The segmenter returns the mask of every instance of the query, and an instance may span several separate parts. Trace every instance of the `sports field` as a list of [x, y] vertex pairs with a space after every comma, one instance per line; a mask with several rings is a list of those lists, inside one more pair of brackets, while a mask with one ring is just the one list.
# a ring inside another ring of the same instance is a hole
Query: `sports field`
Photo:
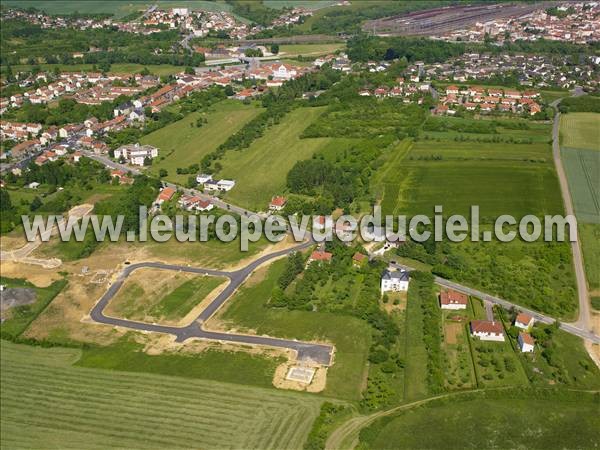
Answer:
[[248, 208], [263, 211], [267, 209], [269, 202], [274, 195], [282, 194], [285, 189], [287, 173], [297, 161], [307, 159], [326, 144], [329, 138], [299, 139], [300, 134], [325, 111], [323, 106], [315, 108], [298, 108], [287, 114], [279, 124], [272, 127], [260, 138], [253, 142], [250, 147], [239, 151], [228, 151], [222, 161], [223, 169], [219, 172], [219, 176], [236, 180], [236, 186], [228, 193], [226, 198], [232, 202]]
[[543, 399], [526, 398], [462, 400], [458, 398], [404, 411], [395, 416], [381, 419], [361, 432], [361, 447], [376, 449], [445, 448], [594, 448], [598, 441], [598, 430], [600, 426], [600, 417], [597, 403], [589, 393], [579, 393], [567, 402], [558, 398]]
[[600, 151], [600, 114], [596, 113], [569, 113], [561, 115], [560, 131], [561, 137], [561, 145], [565, 147], [594, 150]]
[[12, 344], [2, 341], [0, 354], [1, 372], [0, 442], [3, 448], [79, 448], [95, 449], [116, 448], [301, 448], [313, 421], [318, 414], [321, 400], [314, 396], [304, 396], [258, 388], [176, 377], [81, 368], [71, 366], [80, 356], [80, 350], [59, 348], [47, 349]]
[[[188, 115], [183, 119], [154, 132], [142, 138], [141, 143], [155, 146], [159, 148], [159, 159], [152, 164], [151, 172], [157, 175], [160, 169], [166, 169], [168, 173], [167, 179], [176, 183], [185, 183], [190, 175], [180, 175], [176, 173], [177, 168], [186, 168], [193, 164], [199, 164], [203, 156], [214, 150], [230, 136], [241, 128], [249, 121], [260, 113], [261, 109], [251, 105], [245, 105], [240, 102], [227, 100], [212, 106], [210, 113], [196, 112]], [[196, 127], [196, 121], [200, 118], [207, 118], [207, 123], [200, 127]]]
[[569, 148], [562, 147], [561, 152], [561, 156], [567, 177], [570, 191], [576, 216], [581, 221], [589, 223], [600, 223], [600, 152], [592, 150]]

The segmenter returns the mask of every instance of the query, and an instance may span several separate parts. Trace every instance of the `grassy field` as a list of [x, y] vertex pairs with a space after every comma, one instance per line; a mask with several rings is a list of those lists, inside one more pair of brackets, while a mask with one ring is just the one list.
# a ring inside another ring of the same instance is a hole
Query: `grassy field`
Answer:
[[178, 352], [167, 352], [157, 355], [150, 355], [143, 351], [143, 345], [134, 342], [133, 333], [109, 346], [86, 348], [82, 350], [82, 355], [75, 365], [82, 367], [117, 371], [166, 375], [195, 379], [208, 380], [268, 388], [272, 388], [273, 375], [278, 364], [283, 362], [282, 358], [263, 355], [254, 355], [244, 351], [226, 351], [218, 349], [209, 349], [200, 353]]
[[286, 44], [280, 45], [280, 55], [289, 57], [294, 56], [314, 56], [330, 54], [345, 47], [344, 43], [326, 43], [322, 44]]
[[166, 323], [177, 322], [184, 318], [189, 312], [227, 279], [220, 277], [213, 277], [155, 269], [141, 269], [136, 271], [127, 279], [122, 288], [111, 302], [107, 311], [109, 314], [128, 319], [141, 321]]
[[427, 367], [428, 357], [424, 342], [423, 323], [423, 313], [421, 307], [421, 299], [414, 290], [409, 288], [405, 325], [405, 357], [406, 363], [405, 370], [404, 399], [408, 401], [420, 398], [426, 397], [428, 392], [427, 379]]
[[[160, 169], [166, 169], [168, 173], [167, 179], [176, 183], [185, 183], [190, 175], [177, 175], [176, 168], [186, 168], [193, 164], [199, 164], [203, 156], [214, 150], [232, 134], [239, 130], [247, 122], [260, 113], [261, 109], [251, 105], [245, 105], [237, 101], [224, 101], [215, 105], [209, 113], [197, 112], [189, 114], [183, 119], [143, 137], [141, 143], [155, 146], [159, 148], [159, 158], [153, 164], [150, 170], [153, 174], [157, 175]], [[208, 122], [199, 128], [194, 125], [199, 118], [206, 118]]]
[[[511, 214], [517, 217], [528, 214], [562, 214], [562, 206], [557, 177], [551, 164], [550, 145], [540, 143], [524, 144], [463, 142], [449, 141], [438, 142], [429, 140], [414, 143], [406, 154], [405, 145], [391, 156], [381, 170], [379, 176], [384, 186], [382, 205], [382, 214], [426, 214], [432, 217], [434, 205], [443, 205], [445, 217], [454, 214], [469, 215], [471, 205], [479, 205], [481, 218], [493, 217], [503, 214]], [[528, 196], [521, 196], [519, 192], [528, 192]]]
[[325, 108], [303, 108], [295, 109], [284, 117], [280, 124], [273, 126], [263, 136], [252, 143], [249, 148], [238, 151], [228, 151], [222, 161], [223, 168], [219, 175], [223, 177], [236, 180], [236, 186], [225, 196], [232, 202], [255, 210], [266, 210], [272, 196], [285, 192], [286, 177], [288, 172], [297, 161], [307, 159], [329, 141], [327, 138], [305, 139], [299, 139], [300, 134], [323, 112]]
[[321, 401], [318, 397], [300, 395], [238, 385], [165, 376], [90, 369], [71, 366], [80, 356], [79, 350], [57, 348], [46, 349], [10, 344], [3, 341], [0, 354], [2, 390], [0, 439], [3, 448], [62, 448], [66, 445], [75, 448], [104, 449], [108, 447], [149, 448], [292, 448], [301, 449], [313, 421], [318, 414]]
[[239, 329], [253, 330], [256, 334], [267, 334], [273, 336], [334, 343], [335, 347], [335, 364], [328, 369], [327, 384], [324, 394], [328, 396], [348, 400], [358, 400], [362, 389], [364, 369], [371, 340], [371, 329], [366, 323], [356, 318], [329, 313], [298, 311], [270, 308], [266, 306], [277, 280], [285, 266], [283, 259], [272, 264], [266, 273], [259, 272], [252, 277], [229, 302], [228, 307], [218, 316], [218, 321]]
[[570, 113], [561, 115], [560, 131], [561, 139], [561, 145], [565, 147], [570, 147], [580, 149], [587, 149], [600, 151], [600, 114], [596, 113]]
[[588, 283], [591, 290], [600, 290], [600, 224], [579, 223], [579, 233], [582, 247], [584, 262]]
[[600, 426], [600, 418], [597, 401], [589, 394], [580, 394], [571, 401], [562, 401], [558, 399], [533, 399], [523, 398], [458, 400], [454, 399], [417, 408], [408, 409], [394, 416], [380, 420], [361, 432], [361, 447], [376, 449], [445, 448], [594, 448], [598, 442], [598, 430]]
[[[185, 67], [165, 64], [166, 65], [146, 65], [130, 63], [116, 63], [111, 65], [109, 73], [118, 74], [127, 74], [138, 73], [146, 68], [153, 74], [161, 76], [175, 74], [183, 71]], [[71, 65], [59, 64], [40, 64], [38, 65], [42, 70], [51, 71], [57, 67], [62, 72], [89, 72], [94, 71], [93, 64], [75, 64]], [[32, 65], [16, 65], [12, 66], [12, 71], [24, 71], [31, 70]]]
[[67, 284], [67, 280], [59, 280], [54, 282], [49, 286], [44, 288], [40, 288], [24, 280], [16, 279], [0, 278], [0, 284], [10, 288], [30, 288], [34, 290], [36, 294], [36, 299], [34, 303], [9, 309], [6, 313], [2, 312], [6, 319], [2, 324], [0, 329], [3, 336], [17, 337], [21, 335], [25, 330], [59, 293]]
[[26, 0], [22, 1], [10, 0], [6, 0], [5, 4], [8, 6], [17, 6], [23, 8], [34, 7], [50, 14], [70, 14], [76, 12], [87, 14], [103, 13], [108, 14], [113, 14], [118, 18], [132, 13], [138, 11], [142, 12], [150, 6], [156, 4], [161, 8], [186, 7], [194, 9], [203, 9], [213, 11], [229, 10], [230, 6], [223, 2], [217, 2], [198, 0], [181, 0], [169, 1], [161, 0], [152, 2], [145, 0], [113, 0], [109, 1], [91, 0], [87, 0], [84, 2], [74, 2], [71, 0]]
[[571, 195], [576, 216], [583, 222], [600, 224], [600, 182], [600, 152], [591, 150], [568, 148], [563, 147], [561, 150], [561, 156], [569, 184], [569, 188]]

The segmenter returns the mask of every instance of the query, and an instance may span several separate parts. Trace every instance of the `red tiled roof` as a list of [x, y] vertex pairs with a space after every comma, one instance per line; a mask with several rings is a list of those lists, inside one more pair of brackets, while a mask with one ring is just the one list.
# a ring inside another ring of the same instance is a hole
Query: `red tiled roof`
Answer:
[[314, 261], [330, 261], [332, 258], [332, 253], [331, 253], [324, 251], [314, 251], [311, 255], [310, 259]]
[[471, 331], [475, 333], [476, 332], [494, 334], [500, 334], [504, 331], [501, 323], [496, 321], [474, 320], [471, 323]]
[[535, 341], [533, 337], [528, 333], [524, 332], [519, 333], [519, 335], [521, 338], [522, 342], [523, 342], [530, 345], [535, 345]]
[[531, 316], [525, 313], [519, 313], [516, 318], [515, 321], [515, 323], [520, 323], [524, 325], [528, 325], [532, 318]]
[[466, 305], [468, 302], [468, 298], [465, 294], [452, 290], [448, 290], [440, 292], [440, 301], [442, 305], [457, 304]]
[[285, 197], [281, 196], [275, 196], [277, 197], [273, 197], [271, 202], [270, 205], [272, 206], [281, 207], [285, 205], [287, 201], [287, 200]]
[[169, 187], [165, 187], [160, 193], [158, 197], [159, 200], [167, 201], [171, 199], [175, 193], [176, 192], [174, 188]]

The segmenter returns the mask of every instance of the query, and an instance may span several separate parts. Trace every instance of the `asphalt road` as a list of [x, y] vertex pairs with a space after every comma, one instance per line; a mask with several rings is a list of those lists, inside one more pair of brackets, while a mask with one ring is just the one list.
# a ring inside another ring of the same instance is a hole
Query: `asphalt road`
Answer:
[[[434, 279], [435, 283], [443, 287], [449, 288], [483, 300], [483, 301], [498, 305], [508, 310], [513, 309], [529, 314], [539, 322], [550, 324], [554, 323], [557, 319], [515, 304], [499, 297], [493, 296], [483, 292], [463, 285], [437, 276]], [[596, 344], [600, 344], [600, 337], [587, 328], [581, 326], [577, 323], [573, 324], [560, 322], [560, 328], [569, 333], [584, 339], [587, 339]], [[395, 267], [410, 271], [415, 270], [414, 268], [400, 264], [391, 264]]]
[[[579, 240], [578, 230], [576, 230], [577, 238], [575, 242], [571, 242], [571, 246], [573, 257], [573, 261], [576, 278], [579, 304], [579, 316], [577, 321], [570, 325], [586, 330], [591, 330], [591, 320], [589, 296], [581, 247]], [[553, 155], [562, 195], [566, 215], [575, 215], [567, 178], [562, 162], [560, 152], [559, 130], [560, 122], [560, 112], [557, 112], [554, 118], [553, 129]], [[578, 96], [582, 95], [582, 91], [575, 89], [573, 95]], [[561, 102], [558, 100], [551, 105], [555, 107]]]
[[[237, 289], [250, 275], [257, 268], [262, 264], [270, 260], [310, 246], [313, 242], [305, 242], [295, 247], [271, 253], [258, 258], [240, 270], [229, 272], [210, 269], [160, 263], [156, 262], [147, 262], [126, 266], [115, 281], [92, 309], [90, 316], [95, 322], [143, 331], [171, 334], [176, 336], [176, 341], [181, 342], [191, 338], [199, 338], [225, 342], [229, 342], [291, 349], [297, 352], [298, 360], [311, 360], [327, 366], [331, 365], [334, 347], [330, 345], [311, 343], [288, 339], [281, 339], [267, 336], [247, 335], [205, 330], [203, 325], [234, 293]], [[192, 323], [183, 327], [175, 327], [134, 321], [106, 316], [103, 311], [131, 273], [140, 268], [155, 268], [216, 276], [227, 277], [230, 281], [226, 287], [199, 315]]]

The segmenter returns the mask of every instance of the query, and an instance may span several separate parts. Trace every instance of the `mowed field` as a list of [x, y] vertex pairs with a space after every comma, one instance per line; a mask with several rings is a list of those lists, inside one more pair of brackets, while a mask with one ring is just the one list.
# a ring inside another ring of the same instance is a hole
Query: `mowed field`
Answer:
[[379, 449], [450, 448], [595, 448], [598, 443], [598, 429], [600, 429], [600, 417], [597, 403], [590, 394], [580, 393], [576, 400], [564, 401], [557, 399], [539, 399], [527, 398], [462, 400], [458, 398], [422, 407], [408, 409], [395, 416], [380, 420], [361, 432], [361, 443], [364, 448]]
[[479, 205], [482, 219], [507, 214], [518, 216], [529, 214], [562, 214], [562, 206], [558, 182], [552, 163], [549, 145], [540, 143], [524, 144], [457, 142], [448, 140], [440, 142], [432, 141], [420, 141], [412, 144], [405, 156], [402, 148], [390, 156], [383, 169], [386, 173], [383, 177], [384, 191], [382, 204], [383, 214], [433, 215], [435, 205], [442, 205], [445, 216], [456, 214], [469, 215], [471, 205]]
[[300, 55], [305, 56], [312, 56], [323, 55], [333, 53], [337, 50], [341, 50], [345, 47], [344, 43], [325, 43], [321, 44], [286, 44], [280, 45], [280, 55], [284, 57], [287, 56], [296, 56]]
[[80, 355], [80, 350], [59, 348], [47, 349], [12, 344], [2, 341], [0, 354], [1, 368], [0, 442], [3, 448], [82, 448], [90, 449], [121, 448], [259, 448], [263, 449], [278, 448], [298, 449], [302, 447], [313, 421], [318, 414], [321, 400], [317, 397], [208, 381], [191, 380], [177, 377], [121, 372], [73, 367]]
[[561, 150], [561, 156], [569, 184], [569, 188], [573, 203], [575, 213], [579, 220], [588, 223], [600, 223], [600, 152], [592, 150], [569, 148], [563, 147]]
[[[190, 175], [177, 175], [176, 168], [186, 168], [193, 164], [199, 164], [203, 156], [214, 150], [231, 135], [243, 127], [246, 123], [259, 114], [262, 109], [251, 105], [246, 105], [234, 100], [220, 102], [212, 107], [210, 113], [197, 112], [189, 114], [183, 119], [154, 132], [142, 138], [141, 143], [155, 146], [159, 148], [159, 159], [152, 164], [151, 170], [156, 176], [160, 169], [166, 169], [168, 173], [167, 179], [176, 183], [185, 183]], [[195, 126], [198, 119], [205, 117], [208, 122], [199, 128]]]
[[565, 147], [570, 147], [580, 149], [587, 149], [600, 151], [600, 114], [596, 113], [569, 113], [561, 115], [560, 131], [561, 137], [561, 145]]
[[266, 210], [271, 199], [275, 195], [282, 194], [285, 190], [287, 173], [297, 161], [307, 159], [313, 154], [329, 142], [329, 138], [299, 139], [300, 134], [324, 112], [324, 107], [298, 108], [287, 114], [279, 124], [272, 127], [260, 138], [253, 142], [250, 147], [239, 151], [228, 151], [221, 162], [223, 167], [218, 176], [236, 180], [236, 185], [225, 197], [232, 202], [251, 209], [260, 210]]

